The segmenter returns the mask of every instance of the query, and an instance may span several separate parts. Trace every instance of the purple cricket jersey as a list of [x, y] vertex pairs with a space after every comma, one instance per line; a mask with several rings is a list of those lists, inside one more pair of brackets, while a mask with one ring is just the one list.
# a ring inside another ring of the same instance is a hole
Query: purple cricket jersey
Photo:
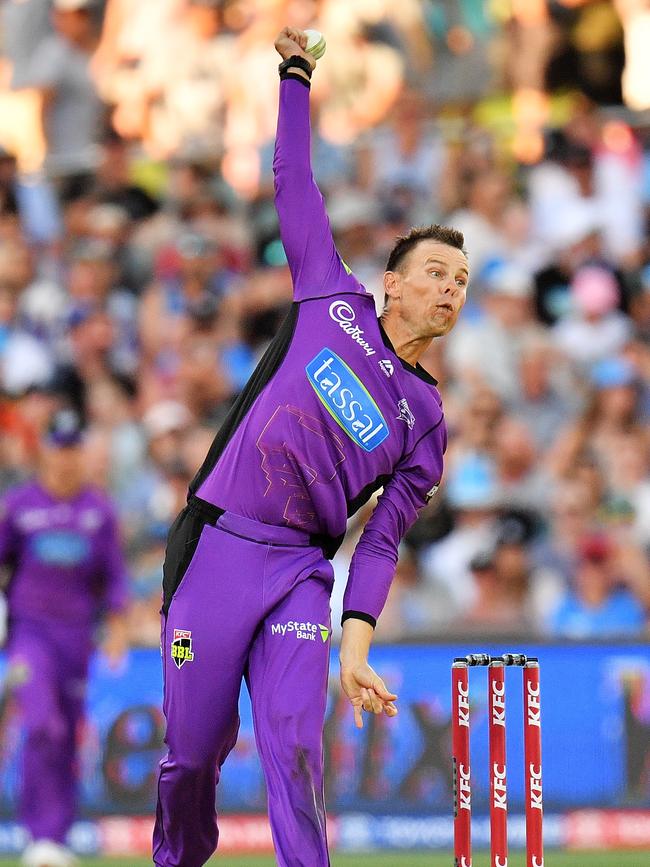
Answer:
[[280, 84], [280, 104], [274, 163], [276, 202], [282, 238], [293, 280], [294, 302], [290, 314], [223, 425], [189, 491], [220, 508], [264, 523], [301, 529], [318, 539], [331, 557], [344, 536], [347, 519], [382, 486], [384, 490], [353, 554], [344, 601], [344, 616], [359, 616], [374, 625], [385, 603], [397, 560], [398, 544], [440, 482], [447, 436], [436, 381], [419, 365], [415, 367], [397, 357], [377, 318], [373, 298], [349, 270], [336, 251], [322, 197], [312, 175], [310, 153], [309, 88], [306, 81], [289, 73]]
[[7, 593], [11, 620], [27, 620], [44, 624], [53, 623], [92, 628], [101, 612], [122, 610], [126, 604], [127, 592], [126, 570], [120, 545], [117, 521], [110, 502], [100, 491], [87, 486], [69, 500], [54, 499], [36, 480], [12, 488], [6, 493], [0, 505], [0, 564], [10, 565], [11, 577]]

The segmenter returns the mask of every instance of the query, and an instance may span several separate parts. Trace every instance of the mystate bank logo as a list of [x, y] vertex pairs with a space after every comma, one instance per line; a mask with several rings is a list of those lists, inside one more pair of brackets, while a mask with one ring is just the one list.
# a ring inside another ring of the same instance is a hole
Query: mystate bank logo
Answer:
[[315, 392], [332, 417], [353, 441], [367, 452], [371, 452], [389, 436], [389, 430], [386, 422], [376, 403], [361, 381], [352, 370], [338, 355], [328, 348], [324, 348], [318, 354], [305, 368], [307, 376]]
[[376, 350], [371, 347], [367, 341], [363, 338], [364, 330], [359, 328], [354, 322], [356, 318], [356, 313], [354, 309], [350, 304], [343, 300], [336, 300], [329, 306], [329, 315], [350, 338], [356, 342], [365, 352], [367, 357], [375, 354]]
[[323, 642], [321, 643], [326, 643], [329, 637], [330, 631], [328, 627], [319, 623], [317, 624], [309, 622], [289, 621], [285, 623], [277, 623], [271, 624], [271, 634], [283, 637], [288, 635], [292, 635], [299, 640], [316, 641], [318, 634]]

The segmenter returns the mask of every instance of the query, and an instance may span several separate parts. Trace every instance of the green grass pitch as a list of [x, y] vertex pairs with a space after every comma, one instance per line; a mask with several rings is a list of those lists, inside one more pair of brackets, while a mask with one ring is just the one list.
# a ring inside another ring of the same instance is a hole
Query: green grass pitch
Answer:
[[[332, 860], [332, 867], [453, 867], [453, 857], [451, 853], [378, 853], [365, 855], [333, 855]], [[545, 867], [645, 867], [650, 863], [649, 852], [587, 852], [559, 853], [549, 851], [545, 858]], [[210, 865], [226, 864], [230, 867], [273, 867], [276, 863], [272, 857], [240, 857], [227, 855], [222, 858], [216, 857], [211, 861]], [[143, 859], [97, 859], [84, 860], [81, 867], [151, 867], [151, 861]], [[477, 853], [473, 860], [473, 867], [489, 867], [489, 856], [485, 853]], [[525, 867], [525, 856], [520, 853], [514, 853], [509, 860], [509, 867]], [[0, 867], [21, 867], [18, 860], [0, 860]]]

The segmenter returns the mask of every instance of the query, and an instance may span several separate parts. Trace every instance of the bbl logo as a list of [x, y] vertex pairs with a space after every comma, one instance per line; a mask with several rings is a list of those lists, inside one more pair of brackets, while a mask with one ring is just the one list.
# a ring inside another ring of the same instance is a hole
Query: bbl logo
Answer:
[[194, 660], [194, 655], [192, 651], [192, 635], [191, 631], [179, 629], [174, 629], [174, 638], [171, 647], [171, 655], [174, 662], [179, 670], [186, 662], [190, 662]]

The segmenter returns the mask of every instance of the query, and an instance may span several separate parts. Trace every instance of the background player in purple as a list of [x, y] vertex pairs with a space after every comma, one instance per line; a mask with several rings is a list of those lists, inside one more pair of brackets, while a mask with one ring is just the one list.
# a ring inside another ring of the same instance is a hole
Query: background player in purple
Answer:
[[275, 42], [281, 62], [280, 102], [274, 166], [277, 212], [293, 280], [294, 301], [289, 315], [223, 425], [190, 488], [188, 503], [171, 528], [165, 560], [162, 643], [168, 752], [161, 764], [153, 859], [159, 867], [198, 867], [206, 862], [219, 840], [214, 805], [219, 769], [237, 739], [237, 702], [243, 677], [251, 694], [256, 738], [267, 784], [270, 819], [278, 863], [284, 867], [319, 867], [329, 864], [323, 790], [322, 731], [325, 711], [330, 635], [331, 558], [342, 540], [348, 518], [380, 488], [384, 489], [354, 553], [344, 598], [341, 681], [360, 727], [363, 711], [396, 715], [395, 697], [367, 662], [373, 630], [387, 596], [396, 563], [398, 543], [439, 484], [447, 435], [437, 383], [417, 362], [432, 340], [451, 330], [465, 301], [469, 273], [461, 233], [438, 225], [414, 230], [396, 242], [383, 279], [387, 306], [378, 321], [373, 299], [337, 255], [320, 191], [313, 180], [310, 158], [309, 81], [314, 64], [301, 31], [286, 27]]
[[9, 567], [9, 582], [6, 590], [9, 616], [7, 682], [18, 705], [25, 737], [23, 757], [20, 817], [32, 839], [22, 858], [29, 867], [64, 867], [75, 862], [65, 843], [76, 809], [75, 755], [77, 726], [82, 716], [88, 666], [99, 618], [105, 616], [106, 636], [104, 651], [116, 662], [126, 649], [126, 628], [122, 612], [126, 602], [126, 575], [114, 512], [105, 495], [85, 482], [81, 431], [79, 417], [71, 410], [59, 410], [54, 416], [41, 450], [38, 478], [9, 490], [0, 505], [0, 564]]

